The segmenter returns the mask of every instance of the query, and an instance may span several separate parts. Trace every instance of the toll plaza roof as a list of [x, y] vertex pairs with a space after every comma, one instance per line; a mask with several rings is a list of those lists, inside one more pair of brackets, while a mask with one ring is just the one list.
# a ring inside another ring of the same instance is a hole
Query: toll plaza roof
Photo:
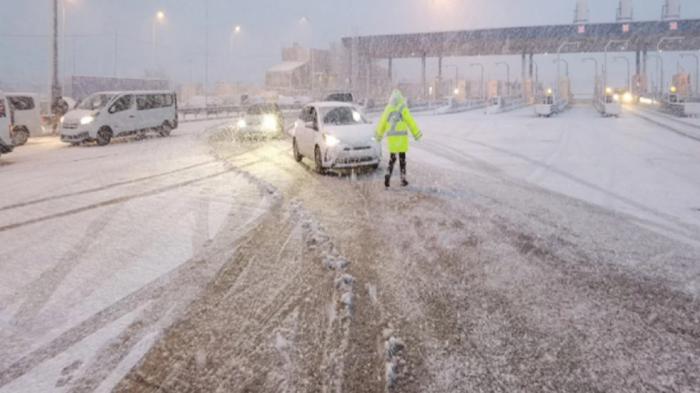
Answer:
[[[541, 54], [555, 53], [563, 42], [577, 42], [578, 46], [568, 45], [562, 49], [562, 53], [602, 52], [611, 40], [627, 41], [627, 43], [614, 43], [607, 49], [612, 52], [644, 50], [657, 51], [657, 45], [661, 42], [661, 49], [671, 51], [681, 51], [700, 50], [700, 19], [667, 22], [657, 21], [576, 25], [560, 25], [500, 28], [458, 31], [347, 37], [343, 38], [343, 45], [348, 49], [352, 49], [354, 43], [359, 54], [375, 58], [397, 58], [453, 56], [517, 55], [525, 53]], [[669, 40], [664, 37], [682, 37], [683, 39]]]

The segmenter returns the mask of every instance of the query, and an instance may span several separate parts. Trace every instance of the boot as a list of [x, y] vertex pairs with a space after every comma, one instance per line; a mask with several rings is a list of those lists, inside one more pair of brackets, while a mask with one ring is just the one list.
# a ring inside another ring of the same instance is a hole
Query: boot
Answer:
[[390, 186], [390, 180], [391, 176], [388, 174], [386, 175], [385, 176], [385, 181], [384, 183], [386, 188], [389, 188]]
[[407, 187], [409, 185], [408, 181], [404, 178], [402, 178], [401, 181], [401, 186], [403, 187]]

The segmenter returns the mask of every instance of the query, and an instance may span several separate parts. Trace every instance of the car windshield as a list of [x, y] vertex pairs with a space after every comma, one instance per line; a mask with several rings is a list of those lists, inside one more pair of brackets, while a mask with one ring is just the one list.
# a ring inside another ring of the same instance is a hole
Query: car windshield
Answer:
[[254, 105], [247, 109], [247, 115], [255, 115], [272, 114], [276, 114], [279, 110], [277, 106], [272, 104], [269, 104], [265, 105]]
[[356, 109], [351, 107], [337, 107], [325, 111], [323, 118], [323, 123], [325, 124], [339, 126], [363, 124], [367, 123], [367, 122], [360, 112]]
[[107, 105], [112, 99], [115, 95], [105, 94], [95, 94], [88, 97], [81, 102], [77, 107], [77, 109], [88, 110], [97, 110], [101, 109]]

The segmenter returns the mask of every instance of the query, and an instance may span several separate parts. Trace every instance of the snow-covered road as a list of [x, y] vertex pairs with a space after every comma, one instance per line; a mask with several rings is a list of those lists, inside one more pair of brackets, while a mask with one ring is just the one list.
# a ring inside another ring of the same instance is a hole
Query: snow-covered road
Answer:
[[530, 108], [490, 117], [477, 112], [440, 116], [417, 116], [426, 136], [409, 154], [409, 188], [384, 190], [381, 173], [361, 173], [356, 176], [316, 175], [310, 162], [294, 163], [289, 140], [239, 146], [213, 123], [186, 124], [172, 138], [132, 141], [103, 148], [70, 148], [42, 138], [4, 158], [0, 169], [4, 190], [0, 198], [0, 392], [181, 391], [511, 392], [698, 391], [700, 360], [700, 204], [700, 144], [628, 113], [619, 119], [603, 119], [583, 105], [552, 119], [535, 119]]
[[[265, 211], [266, 205], [250, 182], [211, 156], [203, 131], [214, 123], [189, 123], [170, 138], [127, 141], [103, 148], [93, 146], [69, 147], [52, 138], [39, 138], [4, 159], [1, 174], [4, 191], [0, 197], [0, 267], [2, 274], [0, 289], [0, 383], [2, 391], [48, 391], [69, 384], [71, 377], [90, 371], [89, 358], [103, 357], [101, 370], [113, 373], [109, 368], [126, 371], [140, 358], [130, 352], [148, 349], [144, 343], [170, 324], [178, 308], [186, 306], [203, 286], [211, 280], [225, 258], [200, 261], [223, 230], [226, 234], [225, 249], [215, 251], [231, 255], [236, 237], [243, 233], [245, 226]], [[141, 321], [124, 351], [109, 352], [109, 345], [133, 326], [134, 321]], [[79, 362], [67, 373], [63, 368], [74, 361]]]

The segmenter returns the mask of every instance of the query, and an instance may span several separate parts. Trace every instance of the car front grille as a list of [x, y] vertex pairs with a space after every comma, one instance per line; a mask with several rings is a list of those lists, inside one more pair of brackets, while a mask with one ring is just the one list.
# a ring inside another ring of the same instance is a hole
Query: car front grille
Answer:
[[70, 142], [71, 141], [82, 141], [89, 138], [89, 134], [88, 132], [84, 132], [74, 135], [61, 135], [61, 140]]

